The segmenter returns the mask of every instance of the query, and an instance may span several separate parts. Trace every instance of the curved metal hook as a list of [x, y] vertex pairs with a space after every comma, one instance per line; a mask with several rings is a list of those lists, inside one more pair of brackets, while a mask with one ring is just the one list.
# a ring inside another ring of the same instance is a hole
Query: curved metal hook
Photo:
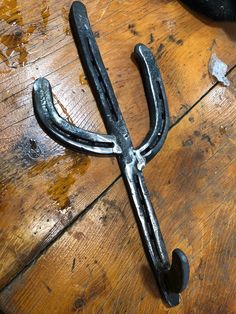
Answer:
[[131, 201], [136, 209], [135, 214], [146, 255], [154, 273], [162, 295], [164, 299], [169, 306], [176, 306], [179, 302], [179, 293], [183, 291], [186, 287], [189, 279], [189, 264], [186, 255], [178, 248], [172, 252], [172, 263], [170, 264], [168, 256], [158, 221], [155, 214], [144, 179], [142, 172], [137, 169], [132, 167], [132, 165], [127, 165], [125, 169], [126, 178], [125, 182], [128, 190], [130, 191], [129, 195], [131, 195]]
[[47, 134], [64, 146], [71, 149], [83, 152], [106, 155], [117, 154], [121, 153], [120, 147], [117, 144], [115, 136], [111, 135], [101, 135], [84, 130], [68, 122], [59, 115], [54, 105], [50, 82], [44, 78], [40, 78], [35, 81], [33, 88], [33, 101], [35, 113], [38, 121]]
[[190, 270], [188, 261], [186, 256], [183, 251], [177, 248], [172, 253], [172, 261], [171, 265], [169, 269], [158, 273], [156, 275], [158, 279], [158, 283], [163, 297], [166, 301], [168, 305], [172, 307], [178, 305], [180, 300], [180, 294], [187, 286], [189, 279], [189, 274]]

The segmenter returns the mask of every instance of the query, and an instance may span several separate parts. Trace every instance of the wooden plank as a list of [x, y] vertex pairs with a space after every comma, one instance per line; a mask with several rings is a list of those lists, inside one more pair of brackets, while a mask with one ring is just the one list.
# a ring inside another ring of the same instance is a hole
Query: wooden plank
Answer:
[[0, 296], [0, 305], [3, 311], [13, 314], [40, 313], [192, 313], [235, 313], [235, 282], [236, 276], [234, 259], [235, 245], [235, 232], [236, 182], [235, 178], [236, 164], [236, 113], [235, 109], [236, 99], [236, 69], [230, 75], [231, 86], [227, 88], [218, 85], [174, 128], [170, 132], [167, 142], [158, 158], [154, 159], [146, 169], [146, 178], [165, 238], [169, 252], [177, 246], [188, 254], [191, 270], [189, 286], [182, 295], [182, 300], [179, 306], [171, 310], [165, 307], [160, 300], [158, 291], [144, 256], [134, 219], [122, 179], [115, 183], [109, 192], [105, 195], [57, 241], [23, 274], [4, 290]]
[[[47, 77], [51, 82], [59, 111], [76, 124], [94, 131], [105, 131], [89, 88], [82, 79], [83, 73], [72, 38], [68, 31], [67, 11], [72, 1], [25, 1], [5, 0], [0, 3], [1, 61], [0, 65], [1, 79], [0, 91], [1, 107], [0, 130], [1, 138], [1, 156], [0, 167], [1, 171], [0, 268], [0, 286], [1, 288], [56, 236], [118, 176], [119, 171], [114, 159], [102, 159], [76, 155], [63, 149], [48, 138], [39, 127], [34, 117], [31, 98], [32, 82], [41, 75]], [[148, 112], [139, 74], [130, 58], [130, 53], [137, 42], [146, 43], [155, 53], [163, 75], [169, 101], [172, 121], [176, 121], [189, 108], [214, 84], [207, 71], [207, 62], [213, 51], [231, 67], [236, 63], [235, 44], [221, 27], [207, 25], [189, 13], [176, 1], [140, 1], [84, 1], [88, 8], [94, 31], [99, 33], [98, 43], [107, 66], [125, 117], [135, 144], [139, 143], [146, 134], [148, 127]]]
[[[129, 57], [136, 42], [142, 42], [148, 45], [153, 51], [157, 58], [165, 80], [166, 87], [171, 109], [172, 120], [177, 118], [198, 98], [207, 91], [214, 81], [208, 74], [207, 66], [210, 55], [215, 51], [231, 68], [235, 63], [235, 42], [231, 40], [234, 30], [229, 31], [220, 24], [207, 25], [189, 13], [176, 1], [151, 3], [147, 1], [127, 1], [120, 3], [116, 1], [109, 2], [103, 1], [93, 3], [85, 1], [95, 33], [100, 35], [97, 40], [106, 64], [109, 68], [111, 77], [121, 103], [125, 107], [133, 107], [133, 96], [128, 105], [127, 100], [132, 95], [140, 96], [135, 99], [136, 105], [142, 107], [144, 100], [142, 89], [138, 88], [140, 84], [140, 79], [134, 64]], [[70, 76], [71, 69], [64, 69], [64, 75], [70, 77], [64, 88], [58, 88], [56, 95], [71, 111], [74, 104], [68, 104], [71, 98], [71, 90], [81, 96], [81, 89], [77, 90], [79, 83], [79, 77], [82, 71], [71, 36], [68, 32], [68, 23], [65, 19], [71, 1], [51, 1], [45, 6], [45, 0], [40, 7], [37, 2], [20, 0], [17, 7], [24, 22], [18, 23], [16, 30], [3, 21], [1, 25], [5, 35], [8, 31], [14, 38], [14, 31], [22, 31], [23, 43], [25, 35], [30, 40], [24, 44], [27, 51], [27, 59], [23, 68], [19, 62], [19, 55], [14, 51], [14, 41], [10, 61], [16, 68], [9, 68], [2, 60], [2, 71], [10, 69], [10, 73], [2, 73], [3, 78], [0, 93], [2, 100], [24, 89], [36, 78], [40, 75], [46, 76], [58, 69], [72, 62], [76, 72]], [[42, 24], [45, 24], [45, 19], [41, 11], [44, 7], [49, 8], [49, 16], [45, 30], [42, 32]], [[50, 78], [55, 86], [60, 82], [61, 76], [58, 72], [55, 79]], [[2, 44], [2, 54], [7, 55], [7, 45]], [[33, 25], [35, 29], [32, 34], [27, 32], [27, 28]], [[129, 88], [124, 88], [125, 82], [129, 82]], [[16, 9], [10, 7], [9, 15]], [[4, 2], [17, 2], [12, 0]], [[81, 100], [83, 105], [85, 100]]]

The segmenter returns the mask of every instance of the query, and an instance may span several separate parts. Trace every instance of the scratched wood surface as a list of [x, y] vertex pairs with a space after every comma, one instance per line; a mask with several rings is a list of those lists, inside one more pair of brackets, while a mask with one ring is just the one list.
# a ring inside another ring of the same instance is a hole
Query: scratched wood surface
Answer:
[[[55, 100], [59, 110], [67, 119], [80, 126], [91, 130], [104, 132], [103, 124], [84, 76], [68, 26], [68, 10], [72, 1], [47, 1], [5, 0], [0, 2], [0, 71], [1, 79], [0, 90], [1, 112], [0, 122], [1, 144], [1, 159], [0, 163], [1, 179], [0, 238], [0, 284], [2, 288], [65, 229], [90, 204], [118, 177], [119, 171], [114, 159], [95, 158], [76, 154], [66, 150], [56, 144], [43, 133], [35, 120], [32, 108], [31, 90], [34, 79], [40, 76], [46, 76], [52, 83]], [[205, 23], [187, 11], [176, 1], [117, 1], [85, 1], [96, 37], [111, 78], [123, 112], [135, 144], [139, 143], [148, 130], [148, 112], [139, 74], [130, 57], [134, 45], [139, 42], [147, 44], [153, 51], [159, 64], [163, 77], [169, 102], [172, 123], [176, 123], [216, 82], [209, 76], [207, 66], [210, 55], [214, 52], [232, 68], [236, 63], [235, 31], [233, 27], [221, 24]]]
[[175, 127], [171, 130], [164, 148], [157, 158], [150, 163], [145, 172], [146, 178], [161, 224], [169, 251], [173, 250], [177, 245], [188, 255], [191, 271], [189, 286], [182, 295], [181, 305], [173, 309], [166, 308], [160, 300], [158, 291], [146, 261], [122, 179], [118, 180], [105, 195], [101, 197], [87, 213], [72, 226], [21, 276], [20, 276], [0, 294], [0, 304], [5, 313], [175, 313], [235, 313], [235, 296], [236, 290], [235, 279], [236, 267], [234, 255], [235, 249], [236, 167], [236, 69], [230, 75], [231, 86], [227, 88], [218, 85]]

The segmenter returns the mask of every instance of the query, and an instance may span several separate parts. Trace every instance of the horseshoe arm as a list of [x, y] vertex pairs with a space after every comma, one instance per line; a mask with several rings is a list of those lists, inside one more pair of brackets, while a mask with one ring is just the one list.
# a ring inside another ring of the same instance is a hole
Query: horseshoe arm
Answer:
[[121, 148], [117, 145], [115, 137], [110, 135], [102, 135], [84, 130], [68, 122], [59, 115], [54, 105], [51, 87], [49, 81], [44, 78], [40, 78], [35, 81], [33, 88], [33, 101], [35, 113], [38, 121], [41, 126], [49, 136], [67, 148], [86, 153], [108, 155], [121, 153]]
[[160, 72], [156, 64], [154, 57], [151, 52], [144, 44], [139, 44], [135, 46], [134, 52], [134, 56], [138, 65], [143, 82], [144, 87], [148, 104], [150, 119], [150, 129], [144, 140], [141, 145], [137, 149], [141, 155], [145, 158], [147, 162], [151, 160], [157, 153], [161, 148], [166, 138], [169, 127], [169, 117], [167, 101], [164, 88], [161, 77]]

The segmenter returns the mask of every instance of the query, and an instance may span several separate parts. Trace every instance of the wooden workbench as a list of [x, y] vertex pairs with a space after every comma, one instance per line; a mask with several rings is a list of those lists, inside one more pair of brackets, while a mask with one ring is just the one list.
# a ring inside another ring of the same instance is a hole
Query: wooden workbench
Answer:
[[[77, 154], [65, 149], [54, 142], [41, 130], [34, 116], [32, 104], [32, 84], [37, 77], [44, 76], [50, 80], [58, 111], [72, 123], [96, 132], [106, 132], [81, 66], [68, 24], [68, 11], [72, 1], [50, 0], [0, 0], [0, 96], [1, 106], [0, 121], [1, 151], [0, 264], [0, 308], [5, 314], [98, 313], [146, 313], [236, 313], [235, 296], [236, 264], [234, 258], [235, 248], [236, 170], [236, 30], [234, 25], [210, 23], [186, 10], [177, 0], [104, 0], [85, 1], [95, 35], [134, 143], [138, 145], [147, 133], [149, 125], [148, 110], [140, 76], [136, 67], [130, 57], [136, 43], [142, 42], [152, 49], [160, 68], [168, 97], [172, 127], [162, 151], [148, 164], [144, 173], [154, 206], [160, 222], [169, 253], [177, 246], [187, 253], [190, 264], [190, 281], [187, 289], [183, 292], [181, 304], [173, 309], [167, 308], [161, 301], [157, 287], [145, 258], [135, 221], [115, 158], [100, 158]], [[228, 65], [229, 88], [223, 86], [208, 74], [208, 62], [213, 52]]]

